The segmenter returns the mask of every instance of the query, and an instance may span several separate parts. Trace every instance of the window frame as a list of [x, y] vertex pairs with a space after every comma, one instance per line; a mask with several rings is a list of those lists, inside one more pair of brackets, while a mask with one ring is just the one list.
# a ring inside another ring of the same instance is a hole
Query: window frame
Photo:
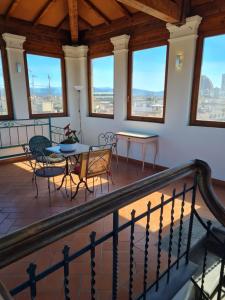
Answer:
[[[58, 117], [64, 117], [68, 116], [68, 111], [67, 94], [66, 81], [66, 77], [65, 60], [63, 55], [52, 54], [33, 51], [24, 51], [24, 56], [25, 74], [27, 93], [27, 97], [29, 113], [29, 116], [31, 119], [36, 118]], [[59, 58], [61, 63], [61, 69], [62, 89], [63, 113], [55, 113], [37, 114], [33, 114], [32, 111], [31, 103], [30, 98], [30, 93], [29, 78], [28, 71], [27, 54], [56, 58]]]
[[9, 67], [8, 63], [7, 54], [6, 50], [3, 44], [2, 45], [0, 40], [0, 47], [2, 63], [3, 73], [3, 78], [5, 90], [7, 107], [8, 113], [7, 115], [0, 115], [0, 121], [5, 120], [12, 120], [14, 116], [13, 113], [13, 108], [12, 97], [10, 81]]
[[198, 38], [197, 42], [195, 59], [195, 63], [193, 76], [192, 91], [191, 103], [190, 116], [190, 120], [189, 122], [190, 126], [212, 127], [219, 128], [225, 128], [225, 122], [214, 121], [204, 120], [197, 120], [197, 113], [198, 101], [200, 82], [201, 71], [202, 67], [202, 63], [204, 47], [204, 42], [205, 38], [210, 37], [221, 35], [225, 34], [224, 28], [223, 30], [221, 30], [205, 33], [201, 33]]
[[115, 107], [114, 98], [114, 92], [113, 93], [113, 114], [94, 113], [92, 110], [93, 109], [92, 100], [92, 71], [91, 73], [92, 67], [92, 59], [101, 58], [111, 56], [113, 56], [113, 92], [114, 90], [115, 82], [114, 71], [115, 73], [115, 58], [113, 53], [107, 53], [103, 55], [90, 56], [89, 54], [88, 59], [88, 101], [89, 117], [103, 118], [110, 119], [114, 119], [114, 111]]
[[[153, 43], [140, 47], [136, 47], [129, 49], [128, 56], [128, 76], [127, 97], [127, 120], [136, 121], [148, 122], [157, 123], [165, 123], [166, 102], [167, 92], [168, 67], [169, 51], [169, 44], [166, 40], [161, 42]], [[133, 67], [133, 52], [141, 50], [149, 49], [159, 47], [161, 46], [166, 46], [166, 57], [165, 76], [164, 87], [163, 108], [163, 115], [161, 118], [155, 117], [132, 116], [132, 89]]]

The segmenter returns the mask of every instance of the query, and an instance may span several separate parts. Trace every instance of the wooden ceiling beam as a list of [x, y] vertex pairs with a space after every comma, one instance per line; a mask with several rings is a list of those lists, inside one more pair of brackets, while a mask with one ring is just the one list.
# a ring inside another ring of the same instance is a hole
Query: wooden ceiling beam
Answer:
[[175, 23], [180, 22], [181, 14], [181, 8], [179, 4], [182, 2], [177, 3], [173, 1], [169, 0], [116, 0], [119, 2], [126, 5], [150, 15], [166, 22], [173, 23]]
[[125, 15], [127, 17], [132, 17], [132, 15], [129, 10], [125, 7], [126, 6], [121, 3], [116, 1], [118, 0], [115, 0], [115, 2], [117, 6], [121, 13]]
[[78, 1], [76, 0], [67, 0], [68, 5], [69, 19], [70, 27], [71, 39], [73, 43], [77, 43], [78, 41]]
[[83, 23], [84, 25], [85, 26], [90, 30], [94, 27], [88, 22], [86, 20], [79, 16], [79, 22]]
[[32, 20], [33, 25], [37, 25], [41, 19], [49, 9], [52, 5], [55, 2], [52, 0], [48, 0], [45, 4], [40, 10], [33, 20], [33, 22]]
[[184, 24], [186, 20], [187, 17], [189, 16], [191, 7], [191, 0], [183, 0], [182, 3], [181, 13], [180, 24]]
[[85, 2], [89, 7], [91, 9], [100, 17], [104, 20], [104, 23], [109, 24], [111, 23], [111, 20], [95, 5], [89, 0], [85, 0]]
[[7, 17], [9, 17], [16, 8], [18, 5], [20, 1], [21, 0], [12, 0], [7, 9], [4, 16]]
[[69, 18], [68, 13], [58, 24], [56, 28], [57, 31], [61, 30], [62, 26], [64, 25], [66, 21], [69, 21]]

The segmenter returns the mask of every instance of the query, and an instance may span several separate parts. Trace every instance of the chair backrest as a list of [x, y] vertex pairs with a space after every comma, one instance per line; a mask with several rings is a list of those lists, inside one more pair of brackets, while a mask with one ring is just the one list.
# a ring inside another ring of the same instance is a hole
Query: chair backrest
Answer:
[[51, 147], [51, 143], [49, 139], [47, 137], [39, 135], [35, 136], [33, 136], [29, 141], [29, 148], [32, 155], [37, 156], [48, 155], [49, 153], [46, 149], [47, 147]]
[[111, 145], [117, 143], [117, 135], [115, 133], [111, 132], [107, 132], [99, 134], [98, 139], [98, 144], [101, 145]]
[[82, 153], [81, 158], [80, 168], [80, 172], [79, 177], [81, 178], [85, 178], [83, 177], [89, 178], [105, 174], [110, 171], [111, 158], [112, 154], [112, 149], [91, 150], [93, 149], [91, 147], [88, 153]]

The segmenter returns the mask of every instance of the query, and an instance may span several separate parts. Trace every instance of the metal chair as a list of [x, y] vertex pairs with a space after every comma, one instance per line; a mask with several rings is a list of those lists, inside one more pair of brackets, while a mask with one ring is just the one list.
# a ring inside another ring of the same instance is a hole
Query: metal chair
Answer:
[[39, 135], [35, 135], [37, 136], [33, 136], [29, 141], [29, 149], [32, 155], [35, 156], [36, 161], [45, 164], [45, 163], [50, 164], [60, 163], [64, 161], [66, 160], [61, 156], [53, 156], [51, 152], [45, 149], [52, 146], [51, 142], [47, 137]]
[[28, 161], [33, 171], [33, 176], [32, 181], [36, 182], [35, 183], [36, 189], [36, 194], [35, 198], [37, 198], [39, 194], [37, 181], [37, 177], [47, 178], [48, 182], [49, 199], [51, 198], [50, 179], [51, 178], [53, 178], [54, 187], [55, 187], [55, 183], [54, 179], [55, 177], [60, 175], [64, 175], [65, 169], [65, 167], [53, 166], [49, 166], [49, 164], [43, 152], [42, 155], [43, 159], [41, 162], [36, 159], [39, 158], [41, 153], [39, 152], [40, 151], [36, 152], [37, 158], [33, 152], [33, 154], [29, 151], [29, 147], [24, 145], [23, 144], [23, 148], [26, 155]]
[[112, 153], [115, 153], [117, 162], [117, 167], [118, 165], [118, 154], [117, 147], [118, 139], [116, 134], [112, 132], [106, 132], [104, 133], [100, 133], [98, 136], [98, 145], [101, 146], [111, 145], [112, 147]]
[[[94, 191], [94, 180], [95, 176], [100, 178], [101, 189], [102, 191], [102, 184], [101, 177], [103, 175], [107, 175], [108, 189], [109, 192], [109, 178], [111, 170], [110, 167], [111, 164], [112, 150], [111, 148], [107, 149], [93, 150], [94, 147], [90, 147], [89, 152], [81, 154], [80, 163], [79, 165], [75, 165], [74, 169], [70, 172], [73, 174], [78, 175], [79, 179], [74, 195], [72, 195], [71, 200], [76, 197], [77, 194], [82, 183], [84, 184], [86, 189], [85, 192], [85, 199], [86, 197], [86, 191], [89, 191], [91, 193], [95, 192]], [[88, 187], [87, 180], [89, 179], [92, 178], [93, 180], [93, 190], [92, 190]]]

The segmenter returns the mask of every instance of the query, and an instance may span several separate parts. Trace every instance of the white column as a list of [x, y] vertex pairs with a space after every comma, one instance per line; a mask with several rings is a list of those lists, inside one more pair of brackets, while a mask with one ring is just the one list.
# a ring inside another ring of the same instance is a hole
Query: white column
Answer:
[[[166, 26], [170, 33], [169, 46], [168, 78], [167, 85], [166, 121], [167, 125], [178, 128], [177, 124], [185, 126], [189, 125], [190, 107], [192, 91], [193, 74], [195, 61], [196, 47], [196, 42], [198, 35], [198, 28], [202, 18], [199, 16], [195, 16], [186, 19], [186, 23], [179, 27], [168, 23]], [[177, 63], [180, 57], [180, 64]]]
[[114, 52], [113, 50], [114, 56], [114, 117], [116, 121], [122, 121], [126, 119], [127, 111], [127, 85], [128, 63], [128, 45], [130, 37], [129, 35], [122, 35], [120, 36], [114, 37], [110, 39], [114, 47]]
[[27, 37], [5, 33], [2, 36], [6, 43], [6, 46], [8, 61], [10, 77], [10, 84], [12, 93], [13, 103], [14, 118], [18, 119], [29, 118], [28, 102], [27, 95], [26, 83], [24, 63], [24, 53], [23, 45]]
[[79, 96], [78, 92], [73, 88], [76, 86], [80, 86], [81, 88], [80, 98], [81, 112], [82, 129], [85, 139], [84, 119], [87, 114], [88, 105], [87, 81], [87, 58], [88, 46], [76, 46], [78, 47], [63, 45], [63, 50], [65, 54], [66, 73], [67, 83], [67, 91], [68, 109], [71, 120], [72, 127], [79, 130], [79, 118], [78, 109], [79, 105], [78, 100], [79, 102]]

